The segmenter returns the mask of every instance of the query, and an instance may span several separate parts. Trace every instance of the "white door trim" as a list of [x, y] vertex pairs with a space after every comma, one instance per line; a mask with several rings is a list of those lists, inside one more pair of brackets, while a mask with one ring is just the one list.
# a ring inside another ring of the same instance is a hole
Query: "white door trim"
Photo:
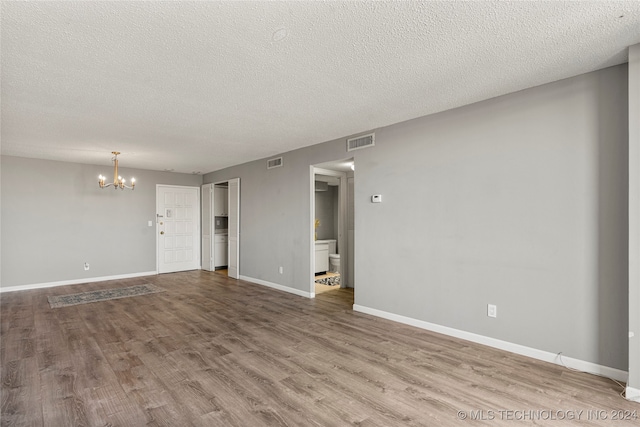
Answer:
[[338, 177], [339, 181], [339, 218], [337, 242], [341, 259], [339, 271], [341, 278], [341, 287], [345, 287], [347, 278], [346, 270], [347, 266], [348, 252], [346, 243], [347, 209], [347, 174], [343, 172], [316, 167], [312, 165], [310, 167], [310, 216], [309, 229], [311, 233], [311, 245], [309, 254], [310, 266], [310, 294], [312, 298], [315, 297], [315, 280], [313, 276], [315, 269], [315, 244], [314, 233], [315, 211], [315, 174]]
[[315, 220], [315, 167], [311, 164], [309, 168], [310, 172], [309, 187], [310, 200], [309, 198], [310, 209], [309, 213], [310, 213], [309, 221], [307, 229], [310, 231], [310, 243], [308, 257], [310, 267], [309, 272], [309, 277], [310, 281], [309, 286], [309, 292], [310, 298], [315, 298], [315, 280], [314, 276], [315, 268], [315, 226], [314, 228]]
[[[237, 214], [238, 215], [237, 222], [238, 226], [235, 256], [236, 256], [236, 277], [229, 275], [230, 277], [238, 279], [240, 275], [240, 259], [239, 257], [240, 245], [240, 178], [230, 178], [232, 179], [222, 180], [203, 185], [210, 185], [213, 190], [217, 184], [228, 184], [233, 181], [237, 181], [238, 185], [237, 194], [238, 199]], [[214, 218], [215, 206], [215, 198], [212, 194], [211, 203], [212, 218]], [[215, 244], [212, 237], [211, 252], [212, 261], [215, 258]], [[213, 237], [215, 233], [214, 229], [215, 227], [212, 223], [212, 235]], [[231, 251], [229, 251], [228, 257], [232, 257]], [[211, 270], [215, 271], [215, 264]], [[231, 238], [230, 233], [227, 237]], [[228, 267], [228, 272], [231, 272]], [[232, 218], [228, 218], [229, 221]]]
[[[228, 207], [229, 205], [228, 214], [228, 276], [237, 280], [240, 275], [240, 221], [241, 217], [240, 206], [240, 178], [233, 178], [228, 180]], [[231, 188], [236, 187], [234, 192]], [[235, 229], [232, 227], [235, 222]]]

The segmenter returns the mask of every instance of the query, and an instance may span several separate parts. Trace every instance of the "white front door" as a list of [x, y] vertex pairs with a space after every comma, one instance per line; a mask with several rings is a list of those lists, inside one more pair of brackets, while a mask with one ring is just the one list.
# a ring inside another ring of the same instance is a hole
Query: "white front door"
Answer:
[[228, 181], [228, 276], [237, 279], [239, 278], [239, 247], [240, 241], [239, 237], [240, 229], [240, 182], [239, 178], [235, 178]]
[[157, 205], [157, 257], [158, 273], [166, 273], [200, 269], [200, 189], [196, 187], [188, 187], [157, 185], [156, 197]]

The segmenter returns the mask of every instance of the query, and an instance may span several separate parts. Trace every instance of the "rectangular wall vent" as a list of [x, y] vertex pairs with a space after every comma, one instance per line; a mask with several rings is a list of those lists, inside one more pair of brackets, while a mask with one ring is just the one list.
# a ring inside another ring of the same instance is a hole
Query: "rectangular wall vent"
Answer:
[[281, 157], [277, 157], [279, 158], [275, 158], [267, 160], [267, 169], [271, 169], [281, 167], [283, 164], [283, 158]]
[[352, 151], [373, 146], [375, 145], [375, 133], [370, 134], [361, 136], [353, 138], [347, 140], [347, 151]]

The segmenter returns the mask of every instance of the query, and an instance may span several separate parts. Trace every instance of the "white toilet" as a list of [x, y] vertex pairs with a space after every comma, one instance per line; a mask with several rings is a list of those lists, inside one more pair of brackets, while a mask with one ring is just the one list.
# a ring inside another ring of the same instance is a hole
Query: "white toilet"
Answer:
[[330, 267], [330, 271], [335, 273], [339, 273], [340, 259], [340, 255], [338, 254], [330, 254], [329, 257]]
[[328, 240], [329, 248], [329, 263], [330, 271], [335, 273], [339, 273], [340, 261], [340, 256], [337, 252], [336, 247], [336, 240], [331, 239]]

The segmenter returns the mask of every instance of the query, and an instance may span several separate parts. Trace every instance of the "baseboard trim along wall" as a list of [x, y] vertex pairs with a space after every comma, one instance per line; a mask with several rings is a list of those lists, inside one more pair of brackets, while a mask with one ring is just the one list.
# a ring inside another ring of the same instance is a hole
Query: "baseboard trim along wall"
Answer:
[[[558, 354], [532, 348], [460, 330], [431, 323], [371, 308], [354, 304], [353, 310], [359, 312], [394, 321], [438, 333], [458, 338], [525, 356], [593, 374], [614, 379], [619, 381], [626, 382], [628, 378], [628, 372], [577, 359], [571, 358], [564, 355], [560, 358]], [[629, 400], [629, 388], [627, 388], [627, 397]], [[638, 397], [640, 400], [640, 391], [638, 391]]]
[[127, 274], [110, 276], [96, 277], [78, 279], [63, 281], [35, 284], [14, 286], [10, 287], [0, 287], [0, 293], [26, 290], [30, 290], [53, 287], [78, 284], [98, 282], [111, 280], [115, 280], [139, 277], [146, 276], [157, 275], [157, 271], [150, 271], [148, 272], [144, 272]]
[[314, 294], [289, 287], [266, 281], [259, 279], [249, 277], [245, 276], [239, 275], [239, 279], [242, 280], [253, 283], [265, 286], [272, 288], [289, 293], [308, 298], [313, 298]]
[[640, 389], [636, 389], [632, 387], [626, 387], [625, 395], [626, 399], [632, 401], [640, 403]]

